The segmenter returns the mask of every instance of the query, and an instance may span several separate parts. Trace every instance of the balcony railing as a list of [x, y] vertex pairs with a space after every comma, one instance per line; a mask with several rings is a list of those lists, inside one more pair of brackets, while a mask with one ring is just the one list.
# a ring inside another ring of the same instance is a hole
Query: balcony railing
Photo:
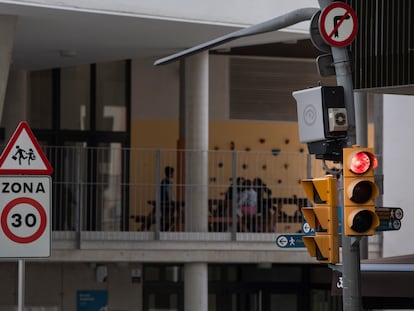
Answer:
[[[320, 176], [324, 173], [320, 164], [304, 152], [285, 152], [278, 150], [266, 151], [206, 151], [176, 150], [124, 149], [116, 145], [99, 148], [91, 148], [82, 146], [70, 147], [51, 147], [44, 150], [54, 169], [52, 209], [52, 231], [91, 231], [176, 232], [197, 231], [200, 226], [200, 217], [193, 217], [195, 213], [200, 212], [203, 231], [214, 232], [288, 232], [295, 233], [301, 230], [302, 220], [300, 208], [308, 203], [299, 181], [308, 176]], [[226, 199], [226, 192], [231, 191], [234, 197], [237, 193], [237, 186], [231, 182], [239, 177], [251, 180], [259, 177], [271, 192], [271, 196], [265, 196], [258, 204], [257, 215], [241, 216], [236, 200]], [[166, 211], [167, 206], [161, 202], [160, 187], [166, 165], [175, 168], [172, 189], [176, 203]], [[205, 174], [203, 182], [189, 182], [199, 174]], [[194, 165], [194, 158], [202, 160], [203, 165]]]

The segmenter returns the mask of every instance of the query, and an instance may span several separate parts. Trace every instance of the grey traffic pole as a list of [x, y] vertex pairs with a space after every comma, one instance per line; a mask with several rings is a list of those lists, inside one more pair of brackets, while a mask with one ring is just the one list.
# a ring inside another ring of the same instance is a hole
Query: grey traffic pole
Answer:
[[[342, 267], [343, 289], [343, 311], [357, 311], [362, 310], [362, 305], [360, 285], [360, 255], [359, 238], [349, 237], [342, 233]], [[347, 110], [349, 126], [347, 144], [349, 148], [356, 143], [355, 113], [352, 74], [348, 52], [346, 47], [341, 48], [331, 47], [331, 51], [333, 57], [338, 85], [344, 87], [344, 96], [345, 106]], [[322, 10], [332, 2], [329, 0], [317, 0]], [[343, 180], [339, 188], [343, 189]]]
[[24, 259], [19, 259], [18, 262], [18, 311], [22, 311], [24, 310], [25, 290], [25, 263]]
[[[356, 142], [359, 146], [364, 147], [368, 147], [368, 128], [367, 105], [367, 97], [368, 97], [366, 92], [354, 92], [355, 108], [355, 112], [356, 134]], [[360, 243], [360, 255], [361, 259], [368, 259], [368, 237], [362, 237]]]

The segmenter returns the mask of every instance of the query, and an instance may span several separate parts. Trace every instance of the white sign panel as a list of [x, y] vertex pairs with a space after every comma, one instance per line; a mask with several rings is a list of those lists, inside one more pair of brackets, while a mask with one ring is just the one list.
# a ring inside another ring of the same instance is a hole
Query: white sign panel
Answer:
[[0, 257], [5, 258], [24, 258], [49, 257], [51, 246], [50, 206], [51, 200], [51, 180], [50, 176], [0, 176]]

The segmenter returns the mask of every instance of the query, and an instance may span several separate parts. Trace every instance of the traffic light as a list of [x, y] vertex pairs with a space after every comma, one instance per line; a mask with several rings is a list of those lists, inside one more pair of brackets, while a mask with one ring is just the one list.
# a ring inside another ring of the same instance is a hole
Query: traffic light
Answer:
[[300, 181], [309, 200], [313, 202], [313, 207], [306, 207], [302, 208], [302, 213], [306, 221], [311, 228], [315, 230], [315, 234], [311, 235], [303, 236], [303, 241], [308, 250], [309, 254], [317, 259], [321, 263], [339, 263], [338, 224], [338, 215], [337, 192], [337, 180], [333, 175], [328, 175], [322, 178], [306, 179]]
[[375, 198], [379, 193], [377, 185], [375, 183], [374, 170], [378, 164], [377, 158], [375, 156], [373, 148], [362, 148], [356, 145], [351, 148], [343, 148], [343, 166], [344, 188], [344, 210], [343, 229], [346, 236], [367, 236], [375, 234], [376, 228], [379, 224], [379, 219], [375, 211]]

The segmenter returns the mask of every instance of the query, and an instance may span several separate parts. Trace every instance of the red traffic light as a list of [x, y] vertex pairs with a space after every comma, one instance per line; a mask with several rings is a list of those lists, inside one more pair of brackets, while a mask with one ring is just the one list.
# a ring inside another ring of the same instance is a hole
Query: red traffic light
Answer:
[[378, 195], [379, 191], [375, 181], [374, 169], [378, 166], [378, 161], [375, 155], [373, 148], [363, 148], [355, 144], [352, 148], [344, 148], [343, 153], [344, 194], [344, 213], [343, 232], [348, 236], [367, 236], [375, 234], [376, 227], [379, 225], [379, 219], [376, 214], [375, 199]]
[[374, 169], [377, 167], [378, 163], [377, 158], [372, 154], [368, 152], [361, 151], [356, 153], [352, 156], [352, 157], [349, 164], [349, 168], [352, 173], [360, 175], [365, 173], [370, 169]]

